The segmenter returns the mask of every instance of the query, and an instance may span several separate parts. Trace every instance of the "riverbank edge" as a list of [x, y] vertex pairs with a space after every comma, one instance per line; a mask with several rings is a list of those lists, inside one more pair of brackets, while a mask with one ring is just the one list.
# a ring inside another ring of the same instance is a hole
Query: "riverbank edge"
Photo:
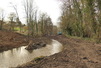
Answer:
[[[25, 64], [24, 64], [15, 68], [27, 68], [27, 67], [30, 67], [30, 68], [37, 68], [40, 67], [41, 64], [43, 63], [43, 60], [50, 60], [51, 58], [52, 60], [56, 60], [56, 56], [58, 56], [59, 55], [60, 56], [61, 54], [63, 54], [62, 56], [64, 55], [64, 58], [67, 52], [69, 52], [69, 50], [71, 50], [71, 49], [74, 50], [75, 53], [75, 49], [73, 47], [74, 45], [76, 45], [76, 47], [79, 46], [76, 43], [79, 43], [82, 44], [82, 43], [90, 44], [90, 45], [95, 45], [96, 43], [92, 41], [90, 41], [90, 40], [88, 41], [88, 40], [84, 40], [80, 38], [77, 39], [75, 38], [68, 37], [63, 35], [57, 35], [57, 36], [48, 36], [47, 38], [50, 38], [59, 41], [60, 43], [63, 44], [64, 49], [63, 50], [63, 51], [47, 57], [47, 56], [42, 58], [40, 57], [36, 57], [40, 59], [41, 58], [42, 59], [36, 62], [36, 60], [33, 60]], [[87, 68], [85, 64], [80, 64], [81, 67], [83, 66], [84, 68]], [[68, 47], [72, 47], [72, 48], [68, 49]], [[60, 68], [62, 67], [59, 64]], [[65, 58], [65, 60], [68, 58]], [[66, 61], [66, 63], [69, 63]], [[55, 57], [54, 59], [53, 57]], [[49, 68], [51, 68], [50, 66]], [[76, 53], [74, 54], [75, 55]], [[80, 59], [80, 56], [79, 59]], [[61, 60], [61, 59], [58, 59]], [[73, 60], [73, 61], [75, 61]], [[73, 49], [72, 48], [73, 48]], [[63, 59], [63, 58], [62, 58]], [[83, 62], [83, 61], [82, 61]], [[42, 63], [41, 63], [42, 62]], [[48, 62], [47, 62], [48, 63]], [[48, 66], [47, 67], [48, 67]], [[57, 68], [58, 68], [58, 67]]]

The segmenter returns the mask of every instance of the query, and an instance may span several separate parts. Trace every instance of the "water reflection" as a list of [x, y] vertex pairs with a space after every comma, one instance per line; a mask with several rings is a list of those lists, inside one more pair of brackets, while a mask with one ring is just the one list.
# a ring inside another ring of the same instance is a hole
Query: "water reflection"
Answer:
[[30, 61], [36, 57], [43, 56], [49, 56], [55, 53], [57, 53], [61, 51], [62, 49], [62, 44], [55, 40], [52, 40], [52, 41], [51, 45], [47, 45], [47, 46], [42, 48], [30, 51], [28, 51], [24, 48], [27, 46], [18, 47], [20, 48], [15, 48], [11, 50], [5, 51], [1, 53], [0, 54], [0, 68], [16, 67], [17, 66]]

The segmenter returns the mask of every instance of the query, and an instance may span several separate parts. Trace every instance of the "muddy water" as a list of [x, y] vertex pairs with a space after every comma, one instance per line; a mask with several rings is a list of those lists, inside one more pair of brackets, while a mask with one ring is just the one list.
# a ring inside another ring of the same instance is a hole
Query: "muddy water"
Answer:
[[5, 51], [1, 53], [0, 54], [0, 68], [4, 68], [15, 67], [19, 65], [23, 64], [30, 61], [36, 57], [45, 56], [49, 56], [53, 54], [57, 53], [61, 51], [63, 47], [62, 48], [62, 44], [55, 40], [53, 40], [51, 41], [53, 42], [45, 47], [31, 51], [27, 51], [25, 48], [27, 46], [18, 47], [20, 48], [15, 48], [11, 50]]

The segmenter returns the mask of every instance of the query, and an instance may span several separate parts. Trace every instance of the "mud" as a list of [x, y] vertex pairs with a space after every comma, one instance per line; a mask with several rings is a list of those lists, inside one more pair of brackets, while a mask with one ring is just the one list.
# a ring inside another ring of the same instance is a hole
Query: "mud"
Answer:
[[37, 42], [42, 42], [46, 43], [46, 44], [51, 42], [51, 39], [49, 39], [46, 37], [38, 37], [40, 36], [36, 37], [30, 37], [32, 36], [29, 37], [15, 32], [4, 30], [0, 30], [0, 52], [1, 52], [15, 48], [17, 48], [21, 46], [25, 46], [29, 45], [30, 42], [36, 43]]
[[59, 41], [60, 42], [64, 45], [64, 50], [61, 52], [48, 57], [44, 57], [44, 58], [37, 62], [34, 60], [23, 65], [17, 68], [101, 68], [101, 44], [97, 44], [93, 42], [89, 41], [85, 41], [81, 39], [76, 39], [70, 38], [63, 36], [52, 36], [54, 37], [50, 37], [52, 38]]
[[[31, 36], [30, 40], [33, 40], [33, 42], [41, 41], [49, 43], [50, 40], [53, 39], [54, 39], [58, 41], [63, 44], [64, 48], [64, 50], [62, 52], [55, 54], [51, 56], [45, 57], [41, 59], [38, 61], [32, 60], [32, 61], [22, 65], [16, 68], [101, 68], [101, 44], [97, 44], [93, 42], [89, 41], [86, 41], [81, 39], [77, 39], [66, 37], [62, 35], [58, 35], [56, 36], [48, 36], [33, 38]], [[29, 41], [26, 38], [26, 36], [21, 35], [17, 33], [11, 32], [0, 31], [0, 51], [2, 51], [7, 50], [12, 48], [17, 47], [24, 45], [28, 45]]]

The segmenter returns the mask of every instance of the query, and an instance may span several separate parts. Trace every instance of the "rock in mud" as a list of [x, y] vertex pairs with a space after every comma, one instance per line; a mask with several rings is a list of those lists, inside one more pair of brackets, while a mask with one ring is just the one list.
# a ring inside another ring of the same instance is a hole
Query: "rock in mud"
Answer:
[[83, 57], [83, 59], [89, 59], [87, 57]]
[[25, 49], [30, 50], [41, 48], [46, 46], [46, 43], [42, 42], [32, 43], [31, 41]]

